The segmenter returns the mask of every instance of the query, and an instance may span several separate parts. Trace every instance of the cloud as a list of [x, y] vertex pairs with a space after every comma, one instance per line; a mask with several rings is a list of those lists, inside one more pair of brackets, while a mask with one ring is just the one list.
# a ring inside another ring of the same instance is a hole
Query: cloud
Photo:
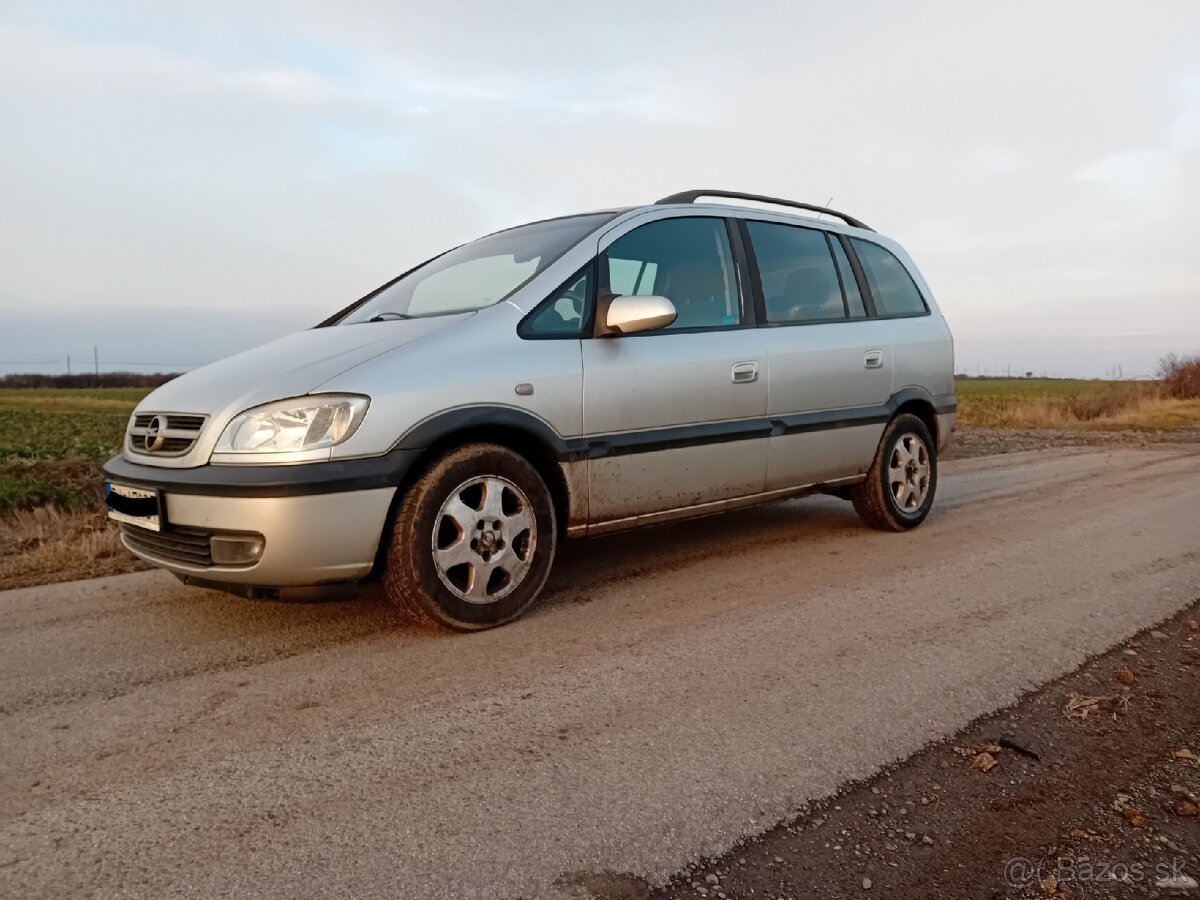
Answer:
[[46, 29], [4, 27], [0, 23], [0, 78], [10, 85], [9, 92], [25, 96], [34, 95], [125, 99], [163, 97], [185, 100], [189, 98], [246, 96], [289, 103], [315, 103], [341, 99], [340, 90], [319, 74], [301, 69], [248, 68], [228, 70], [201, 59], [178, 55], [153, 48], [124, 44], [98, 44], [71, 40]]
[[1096, 182], [1106, 186], [1115, 196], [1124, 200], [1159, 208], [1170, 197], [1177, 173], [1178, 161], [1175, 152], [1154, 148], [1145, 148], [1112, 155], [1089, 165], [1079, 172], [1077, 176], [1080, 180]]
[[[161, 4], [116, 0], [102, 10], [66, 0], [0, 13], [0, 197], [0, 316], [29, 306], [78, 321], [144, 309], [243, 310], [292, 324], [337, 307], [418, 260], [481, 233], [532, 218], [646, 201], [686, 187], [714, 185], [835, 204], [906, 243], [932, 285], [964, 348], [1004, 325], [1068, 342], [1103, 304], [1106, 335], [1135, 310], [1139, 329], [1200, 341], [1200, 304], [1145, 299], [1200, 296], [1200, 267], [1191, 225], [1200, 197], [1200, 76], [1193, 49], [1200, 13], [1194, 2], [1162, 2], [1153, 11], [1076, 2], [952, 8], [938, 2], [817, 6], [763, 2], [727, 17], [684, 2], [609, 2], [600, 10], [545, 3], [343, 4], [305, 0]], [[32, 339], [27, 325], [0, 330], [0, 358]]]
[[1103, 185], [1117, 198], [1146, 208], [1167, 212], [1173, 207], [1184, 168], [1200, 164], [1200, 69], [1181, 81], [1182, 108], [1162, 135], [1163, 145], [1137, 148], [1111, 155], [1090, 164], [1077, 173], [1077, 178]]

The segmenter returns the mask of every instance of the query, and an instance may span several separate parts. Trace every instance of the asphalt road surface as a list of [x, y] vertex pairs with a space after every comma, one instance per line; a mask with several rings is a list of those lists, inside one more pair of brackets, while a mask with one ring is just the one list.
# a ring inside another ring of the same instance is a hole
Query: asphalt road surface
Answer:
[[0, 890], [5, 897], [173, 896], [574, 897], [590, 874], [618, 871], [659, 882], [695, 855], [717, 853], [802, 807], [1000, 706], [1200, 596], [1200, 458], [1195, 449], [1089, 449], [995, 456], [945, 464], [935, 514], [913, 534], [881, 534], [860, 527], [847, 503], [818, 497], [681, 525], [565, 546], [542, 605], [524, 620], [497, 631], [461, 637], [398, 627], [381, 601], [308, 605], [257, 603], [184, 587], [157, 571], [0, 593]]

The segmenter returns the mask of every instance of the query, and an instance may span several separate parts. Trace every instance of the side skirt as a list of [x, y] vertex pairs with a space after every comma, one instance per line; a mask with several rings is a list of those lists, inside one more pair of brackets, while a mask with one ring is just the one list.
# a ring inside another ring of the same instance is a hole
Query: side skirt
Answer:
[[570, 525], [566, 531], [567, 537], [574, 538], [600, 535], [677, 520], [707, 516], [724, 512], [817, 493], [833, 488], [858, 484], [865, 480], [866, 475], [857, 475], [819, 483], [796, 486], [700, 504], [588, 524]]

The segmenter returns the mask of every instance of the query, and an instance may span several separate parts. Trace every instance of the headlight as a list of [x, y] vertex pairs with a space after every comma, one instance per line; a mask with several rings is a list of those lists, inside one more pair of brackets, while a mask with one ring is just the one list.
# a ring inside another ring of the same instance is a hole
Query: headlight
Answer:
[[244, 453], [249, 454], [292, 453], [330, 448], [348, 439], [361, 423], [369, 404], [369, 398], [355, 395], [317, 394], [267, 404], [245, 411], [232, 419], [218, 441], [214, 453]]

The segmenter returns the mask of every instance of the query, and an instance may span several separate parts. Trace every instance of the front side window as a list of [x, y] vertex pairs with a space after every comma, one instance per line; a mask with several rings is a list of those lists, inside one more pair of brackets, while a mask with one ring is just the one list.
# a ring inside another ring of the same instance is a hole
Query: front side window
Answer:
[[615, 213], [602, 213], [549, 220], [509, 229], [458, 247], [428, 262], [386, 286], [341, 319], [337, 324], [352, 324], [366, 321], [434, 316], [477, 310], [500, 302], [542, 271], [569, 249], [613, 217]]
[[908, 271], [898, 258], [885, 248], [872, 242], [851, 238], [851, 243], [863, 269], [878, 315], [921, 315], [927, 312], [927, 308], [916, 285]]
[[819, 230], [795, 226], [750, 220], [747, 224], [760, 278], [767, 323], [792, 323], [828, 321], [846, 319], [847, 313], [839, 278], [825, 233]]
[[640, 227], [620, 237], [607, 248], [603, 264], [609, 291], [616, 295], [662, 296], [672, 301], [677, 311], [677, 319], [665, 330], [733, 326], [741, 321], [737, 276], [726, 224], [722, 218], [684, 217], [660, 220]]

